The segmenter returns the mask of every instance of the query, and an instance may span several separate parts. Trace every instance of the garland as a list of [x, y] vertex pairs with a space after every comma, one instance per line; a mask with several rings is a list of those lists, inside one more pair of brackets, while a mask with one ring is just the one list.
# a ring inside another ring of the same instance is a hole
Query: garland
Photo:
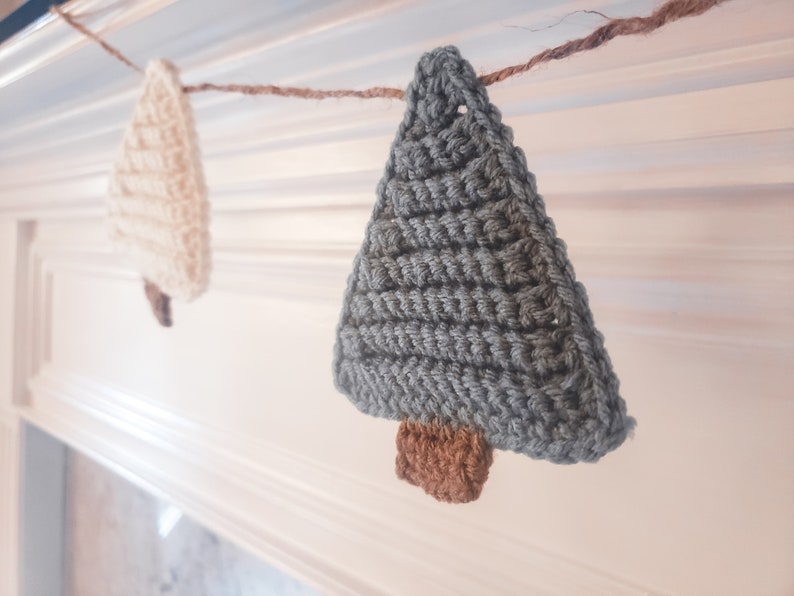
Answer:
[[621, 446], [634, 429], [601, 333], [597, 330], [585, 288], [579, 281], [521, 150], [487, 94], [486, 86], [525, 73], [538, 65], [596, 48], [619, 36], [648, 34], [682, 18], [701, 14], [726, 0], [670, 0], [647, 17], [612, 19], [588, 35], [541, 52], [525, 62], [479, 76], [454, 46], [436, 48], [421, 57], [408, 90], [377, 86], [362, 90], [203, 83], [184, 87], [174, 64], [154, 58], [144, 70], [56, 6], [51, 10], [124, 64], [144, 74], [143, 87], [112, 172], [108, 200], [111, 237], [116, 246], [134, 258], [155, 316], [162, 326], [171, 326], [170, 297], [190, 301], [207, 290], [210, 270], [209, 205], [189, 94], [210, 91], [316, 99], [349, 97], [405, 99], [406, 112], [391, 148], [371, 218], [349, 276], [336, 335], [332, 369], [336, 387], [363, 413], [400, 421], [395, 468], [397, 476], [443, 502], [463, 503], [479, 499], [497, 448], [560, 464], [596, 461]]
[[[541, 64], [566, 58], [575, 54], [595, 49], [620, 36], [647, 35], [677, 20], [702, 14], [727, 0], [669, 0], [647, 17], [638, 16], [612, 19], [586, 36], [540, 52], [525, 62], [505, 67], [478, 77], [482, 85], [488, 86], [527, 72]], [[361, 90], [349, 89], [321, 89], [260, 84], [253, 85], [231, 84], [220, 85], [211, 81], [182, 87], [185, 93], [216, 91], [238, 93], [249, 95], [271, 95], [309, 99], [322, 99], [351, 97], [365, 99], [379, 98], [404, 99], [404, 89], [378, 86]], [[74, 17], [57, 6], [52, 6], [51, 12], [58, 15], [71, 26], [97, 43], [111, 55], [129, 67], [142, 73], [144, 69], [134, 63], [121, 52], [76, 21]]]

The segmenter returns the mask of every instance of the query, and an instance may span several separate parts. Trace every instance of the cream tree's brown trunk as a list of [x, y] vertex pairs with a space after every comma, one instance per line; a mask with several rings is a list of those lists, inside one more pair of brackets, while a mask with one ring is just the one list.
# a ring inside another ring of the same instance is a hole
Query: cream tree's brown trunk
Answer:
[[161, 325], [169, 328], [172, 324], [170, 298], [167, 294], [163, 293], [157, 285], [144, 278], [144, 288], [146, 296], [151, 306], [153, 313]]
[[428, 424], [403, 420], [400, 425], [397, 436], [396, 472], [398, 477], [423, 489], [437, 500], [452, 503], [466, 503], [477, 499], [488, 476], [489, 468], [493, 460], [493, 449], [487, 442], [481, 432], [466, 427], [458, 428], [433, 422]]

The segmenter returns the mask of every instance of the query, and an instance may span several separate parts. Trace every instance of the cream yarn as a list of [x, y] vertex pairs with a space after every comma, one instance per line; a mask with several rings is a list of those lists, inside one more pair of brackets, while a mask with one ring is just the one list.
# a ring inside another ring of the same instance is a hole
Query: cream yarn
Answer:
[[124, 137], [120, 156], [116, 162], [111, 177], [108, 203], [110, 236], [115, 247], [129, 254], [143, 277], [157, 286], [161, 292], [174, 298], [189, 301], [201, 295], [208, 286], [211, 258], [209, 227], [209, 205], [191, 105], [182, 87], [177, 68], [167, 60], [157, 59], [150, 62], [146, 68], [143, 89]]

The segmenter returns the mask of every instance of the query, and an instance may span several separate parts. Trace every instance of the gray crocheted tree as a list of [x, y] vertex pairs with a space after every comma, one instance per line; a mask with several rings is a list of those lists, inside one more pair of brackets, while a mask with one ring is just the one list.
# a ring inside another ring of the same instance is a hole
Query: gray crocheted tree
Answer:
[[633, 427], [600, 334], [595, 328], [584, 287], [576, 281], [563, 241], [559, 240], [521, 151], [512, 144], [512, 135], [471, 67], [454, 47], [442, 47], [422, 56], [406, 95], [407, 106], [377, 192], [378, 198], [348, 284], [335, 347], [334, 372], [336, 385], [363, 413], [402, 421], [397, 439], [397, 475], [445, 502], [466, 502], [478, 498], [492, 462], [492, 448], [510, 450], [557, 463], [592, 462], [619, 446]]

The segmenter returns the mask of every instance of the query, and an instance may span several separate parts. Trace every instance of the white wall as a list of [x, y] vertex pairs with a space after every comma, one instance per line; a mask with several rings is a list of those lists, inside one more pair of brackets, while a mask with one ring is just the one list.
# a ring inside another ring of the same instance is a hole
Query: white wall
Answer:
[[[176, 305], [173, 330], [156, 326], [129, 263], [109, 249], [101, 221], [107, 173], [135, 98], [139, 78], [58, 21], [0, 47], [1, 321], [15, 317], [22, 331], [0, 363], [18, 382], [3, 384], [3, 432], [9, 437], [0, 464], [12, 468], [19, 415], [175, 502], [212, 528], [330, 593], [439, 594], [786, 594], [794, 591], [794, 511], [792, 361], [794, 355], [793, 258], [794, 5], [786, 0], [734, 0], [701, 17], [681, 22], [646, 38], [622, 40], [489, 89], [527, 158], [590, 299], [638, 427], [635, 438], [597, 464], [563, 467], [499, 452], [481, 500], [461, 507], [442, 506], [393, 476], [395, 423], [362, 417], [331, 385], [331, 346], [343, 288], [403, 106], [399, 101], [306, 101], [210, 94], [193, 97], [213, 209], [214, 272], [211, 291], [192, 305]], [[598, 9], [614, 17], [649, 12], [652, 1], [532, 2], [363, 2], [147, 1], [118, 2], [76, 1], [71, 10], [91, 12], [85, 21], [140, 63], [161, 55], [182, 66], [184, 82], [272, 82], [330, 87], [405, 86], [422, 51], [452, 42], [482, 71], [515, 62], [599, 25], [597, 15], [578, 15], [540, 32], [573, 9]], [[8, 533], [2, 535], [5, 566], [15, 556]], [[14, 511], [13, 491], [7, 492], [0, 513]]]

